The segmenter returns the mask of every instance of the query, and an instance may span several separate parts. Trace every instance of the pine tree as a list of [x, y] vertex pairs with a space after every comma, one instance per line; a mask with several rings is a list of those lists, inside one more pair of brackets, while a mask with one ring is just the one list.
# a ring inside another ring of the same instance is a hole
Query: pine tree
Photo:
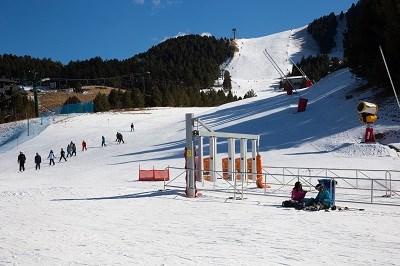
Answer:
[[231, 81], [231, 77], [229, 71], [225, 70], [224, 72], [224, 76], [223, 87], [224, 91], [227, 92], [231, 91], [232, 87]]

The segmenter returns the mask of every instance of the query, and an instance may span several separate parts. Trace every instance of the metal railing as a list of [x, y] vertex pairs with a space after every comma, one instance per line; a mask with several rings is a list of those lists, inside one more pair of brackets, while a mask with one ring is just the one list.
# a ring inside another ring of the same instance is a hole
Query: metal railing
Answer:
[[[262, 189], [256, 187], [255, 181], [248, 178], [253, 175], [250, 173], [218, 171], [213, 171], [216, 175], [216, 180], [211, 182], [213, 188], [205, 188], [205, 179], [201, 180], [203, 186], [200, 190], [205, 190], [232, 193], [235, 200], [238, 193], [242, 200], [245, 194], [254, 195], [260, 195], [282, 197], [288, 197], [291, 189], [296, 181], [301, 181], [304, 187], [308, 187], [309, 191], [314, 192], [314, 187], [318, 182], [319, 179], [331, 179], [336, 181], [335, 192], [336, 201], [343, 202], [367, 203], [389, 205], [400, 206], [400, 171], [394, 170], [361, 169], [341, 168], [309, 168], [264, 166], [262, 176], [265, 184], [270, 185]], [[189, 169], [177, 167], [168, 167], [172, 170], [179, 173], [168, 182], [164, 182], [164, 191], [174, 181], [186, 173]], [[219, 188], [216, 187], [216, 182], [219, 182]], [[225, 179], [226, 175], [230, 176], [230, 179]], [[202, 170], [194, 169], [195, 173]], [[212, 172], [209, 170], [203, 172]], [[235, 178], [231, 177], [238, 177], [241, 179]]]

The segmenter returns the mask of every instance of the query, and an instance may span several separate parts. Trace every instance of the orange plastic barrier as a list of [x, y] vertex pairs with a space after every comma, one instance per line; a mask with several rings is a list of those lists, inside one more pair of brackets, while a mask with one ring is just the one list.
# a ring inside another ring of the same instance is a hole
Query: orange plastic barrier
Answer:
[[163, 170], [155, 170], [154, 168], [151, 170], [143, 170], [139, 168], [139, 181], [169, 181], [170, 177], [168, 168]]
[[[228, 162], [228, 158], [222, 158], [222, 164], [223, 178], [226, 180], [228, 180], [229, 176]], [[252, 158], [248, 158], [250, 159], [247, 159], [247, 166], [248, 178], [252, 180], [253, 180], [252, 169]], [[240, 172], [240, 158], [235, 158], [235, 170], [236, 172]], [[236, 178], [237, 180], [241, 180], [241, 174], [236, 174]]]
[[258, 154], [256, 157], [257, 175], [257, 179], [256, 184], [258, 188], [270, 188], [270, 186], [263, 182], [264, 180], [263, 181], [262, 167], [262, 163], [261, 156]]
[[222, 158], [222, 167], [223, 175], [223, 179], [228, 180], [229, 178], [229, 176], [228, 171], [229, 173], [228, 164], [228, 158]]
[[203, 161], [203, 167], [204, 171], [203, 172], [203, 176], [204, 180], [209, 181], [211, 181], [211, 178], [209, 170], [210, 170], [210, 158], [204, 158]]

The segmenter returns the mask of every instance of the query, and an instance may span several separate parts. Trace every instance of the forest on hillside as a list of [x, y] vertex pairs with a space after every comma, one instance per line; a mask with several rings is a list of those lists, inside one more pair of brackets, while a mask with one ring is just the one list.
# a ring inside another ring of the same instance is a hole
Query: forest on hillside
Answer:
[[399, 89], [400, 75], [400, 55], [399, 51], [400, 43], [400, 1], [390, 0], [360, 0], [357, 4], [353, 4], [346, 14], [348, 28], [344, 40], [344, 53], [347, 64], [356, 75], [364, 77], [373, 85], [382, 86], [386, 88], [389, 93], [392, 90], [379, 49], [379, 45], [383, 49], [394, 83]]
[[[5, 54], [0, 56], [0, 78], [15, 80], [21, 84], [31, 84], [43, 78], [50, 78], [52, 82], [56, 82], [58, 88], [75, 88], [79, 91], [82, 86], [89, 85], [99, 85], [119, 88], [129, 92], [122, 94], [121, 92], [115, 93], [118, 97], [99, 96], [95, 103], [102, 103], [96, 110], [105, 110], [122, 107], [126, 108], [135, 107], [158, 106], [209, 106], [237, 100], [227, 89], [231, 86], [224, 84], [225, 90], [219, 93], [207, 91], [221, 75], [220, 65], [233, 56], [235, 48], [230, 40], [222, 38], [218, 39], [212, 36], [188, 35], [169, 39], [151, 48], [146, 52], [124, 60], [104, 60], [98, 57], [80, 61], [72, 61], [65, 65], [47, 58], [41, 59], [24, 56], [20, 56]], [[10, 115], [10, 102], [4, 101], [0, 103], [0, 115]]]
[[[321, 54], [326, 54], [330, 52], [336, 45], [335, 39], [337, 32], [337, 26], [338, 24], [336, 15], [333, 13], [331, 13], [327, 16], [323, 16], [315, 20], [309, 24], [307, 28], [307, 32], [310, 33], [319, 46]], [[341, 13], [338, 19], [343, 19], [345, 14]]]

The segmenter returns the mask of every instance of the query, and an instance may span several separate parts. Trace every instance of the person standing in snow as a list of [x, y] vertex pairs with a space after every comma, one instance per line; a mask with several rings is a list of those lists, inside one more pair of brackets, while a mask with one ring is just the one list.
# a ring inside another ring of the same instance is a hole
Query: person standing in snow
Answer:
[[67, 145], [67, 157], [66, 155], [67, 159], [69, 156], [72, 157], [72, 143], [71, 145], [72, 141], [71, 143]]
[[67, 161], [65, 155], [65, 150], [64, 152], [63, 148], [62, 147], [60, 153], [60, 157], [59, 161], [60, 163], [63, 158], [66, 162]]
[[36, 155], [34, 159], [35, 165], [35, 170], [40, 170], [41, 158], [41, 157], [37, 152]]
[[51, 161], [49, 163], [50, 167], [52, 164], [55, 165], [54, 158], [55, 160], [55, 156], [52, 150], [50, 150], [50, 152], [47, 158]]
[[87, 150], [87, 146], [85, 145], [87, 145], [85, 141], [83, 139], [82, 144], [82, 151]]
[[73, 144], [72, 140], [70, 145], [72, 146], [72, 151], [71, 158], [73, 154], [75, 157], [76, 155], [76, 146], [74, 142]]
[[19, 164], [19, 170], [20, 172], [25, 171], [25, 167], [24, 166], [26, 159], [25, 155], [21, 152], [20, 153], [18, 156], [18, 159], [17, 160]]
[[132, 122], [130, 128], [131, 126], [131, 132], [134, 131], [134, 124]]
[[121, 133], [117, 132], [116, 135], [116, 140], [115, 141], [119, 143], [120, 143], [120, 139], [119, 134]]
[[105, 139], [104, 135], [103, 137], [102, 135], [102, 145], [101, 143], [102, 147], [106, 146]]

